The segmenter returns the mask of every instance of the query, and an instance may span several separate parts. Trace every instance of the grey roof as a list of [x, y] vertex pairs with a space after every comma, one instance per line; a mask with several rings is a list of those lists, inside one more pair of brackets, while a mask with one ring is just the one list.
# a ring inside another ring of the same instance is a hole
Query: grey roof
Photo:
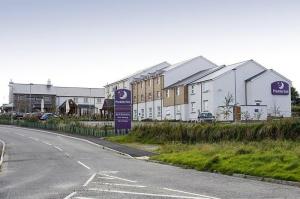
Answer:
[[192, 75], [169, 86], [167, 88], [183, 85], [187, 85], [212, 73], [223, 68], [224, 67], [226, 66], [224, 65], [217, 67], [208, 69], [206, 70], [201, 71]]
[[29, 94], [52, 95], [60, 96], [77, 97], [90, 97], [88, 96], [97, 97], [104, 97], [104, 88], [93, 88], [73, 87], [58, 87], [51, 85], [51, 86], [44, 84], [28, 84], [12, 83], [14, 84], [9, 84], [13, 86], [13, 93], [24, 94]]
[[154, 73], [158, 71], [162, 70], [170, 66], [172, 64], [169, 64], [169, 63], [165, 61], [165, 62], [160, 63], [155, 65], [142, 70], [140, 70], [119, 80], [112, 83], [106, 85], [105, 87], [122, 81], [129, 80], [131, 81], [132, 80], [135, 78], [138, 78], [143, 75], [148, 75], [148, 73]]
[[250, 81], [255, 78], [263, 74], [269, 70], [265, 70], [261, 72], [245, 80], [246, 81]]

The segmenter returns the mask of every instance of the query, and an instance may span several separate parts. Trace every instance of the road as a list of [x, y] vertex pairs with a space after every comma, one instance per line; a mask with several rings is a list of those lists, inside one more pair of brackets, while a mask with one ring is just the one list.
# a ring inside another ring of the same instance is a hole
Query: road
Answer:
[[296, 187], [275, 184], [233, 177], [224, 175], [202, 172], [134, 159], [102, 148], [94, 144], [44, 131], [34, 130], [5, 126], [0, 126], [0, 138], [6, 142], [6, 152], [3, 167], [0, 173], [0, 199], [41, 199], [46, 198], [61, 199], [84, 199], [101, 198], [105, 199], [120, 198], [124, 199], [147, 198], [159, 199], [163, 198], [200, 199], [272, 199], [300, 199], [300, 189]]

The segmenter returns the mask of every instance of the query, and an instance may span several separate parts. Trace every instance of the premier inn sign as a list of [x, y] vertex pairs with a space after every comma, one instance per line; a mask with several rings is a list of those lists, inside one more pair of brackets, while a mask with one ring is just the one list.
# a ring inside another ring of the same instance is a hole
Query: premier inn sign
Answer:
[[273, 82], [271, 85], [271, 89], [272, 95], [289, 95], [289, 84], [283, 81], [275, 81], [277, 82]]

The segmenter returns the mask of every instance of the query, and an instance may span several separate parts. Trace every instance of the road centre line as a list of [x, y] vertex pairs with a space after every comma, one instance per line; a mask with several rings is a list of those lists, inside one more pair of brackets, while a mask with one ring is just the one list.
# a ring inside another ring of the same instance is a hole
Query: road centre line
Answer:
[[103, 179], [112, 180], [116, 178], [111, 177], [96, 177], [99, 179]]
[[143, 188], [148, 187], [143, 185], [139, 185], [125, 184], [111, 183], [102, 183], [100, 184], [107, 185], [117, 186], [132, 187]]
[[61, 147], [55, 146], [53, 147], [60, 151], [63, 151], [63, 149], [59, 148]]
[[136, 181], [135, 181], [123, 178], [118, 177], [105, 174], [100, 174], [107, 177], [111, 177], [112, 178], [121, 180], [134, 183], [138, 182]]
[[123, 191], [119, 190], [105, 189], [93, 188], [87, 189], [90, 191], [106, 192], [111, 193], [118, 193], [122, 194], [137, 195], [148, 196], [159, 197], [174, 198], [191, 199], [207, 199], [207, 197], [203, 197], [197, 196], [199, 197], [191, 196], [174, 195], [162, 194], [157, 194], [149, 193], [137, 192]]
[[64, 199], [69, 199], [77, 193], [78, 192], [72, 192], [72, 193], [65, 197]]
[[93, 180], [96, 175], [96, 173], [94, 173], [84, 184], [83, 186], [85, 187]]
[[90, 170], [90, 167], [89, 167], [83, 163], [79, 161], [77, 161], [77, 163]]
[[219, 198], [213, 197], [205, 195], [198, 194], [184, 191], [174, 189], [166, 188], [162, 188], [165, 190], [176, 192], [181, 193], [193, 195], [203, 197], [209, 199], [221, 199]]
[[[117, 153], [120, 154], [124, 155], [130, 158], [134, 159], [133, 157], [128, 154], [121, 152], [105, 146], [92, 142], [88, 140], [75, 137], [70, 136], [57, 133], [46, 131], [44, 130], [30, 129], [32, 131], [40, 132], [48, 134], [56, 135], [57, 136], [64, 137], [72, 139], [77, 140], [88, 143], [97, 147], [101, 147], [102, 149], [106, 149]], [[14, 127], [10, 127], [10, 128], [14, 128], [19, 129], [28, 130], [28, 128], [16, 127], [15, 125]]]

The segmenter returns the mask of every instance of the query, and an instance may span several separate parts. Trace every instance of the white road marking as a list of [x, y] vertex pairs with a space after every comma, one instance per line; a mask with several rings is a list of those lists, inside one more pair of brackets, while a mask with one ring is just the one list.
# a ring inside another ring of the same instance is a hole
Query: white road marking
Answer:
[[[144, 188], [148, 186], [139, 185], [127, 184], [125, 184], [111, 183], [101, 183], [101, 184], [105, 185], [118, 186], [131, 187]], [[97, 183], [96, 181], [95, 183]]]
[[79, 161], [77, 161], [77, 163], [90, 170], [90, 167], [89, 167], [83, 163]]
[[162, 188], [165, 190], [176, 192], [181, 193], [193, 195], [203, 197], [209, 199], [220, 199], [218, 198], [205, 195], [198, 194], [184, 191], [174, 189], [166, 188]]
[[103, 173], [108, 174], [115, 174], [119, 172], [120, 171], [103, 171], [99, 172], [99, 174]]
[[0, 155], [0, 168], [2, 164], [3, 163], [3, 159], [5, 150], [5, 146], [6, 146], [5, 142], [0, 139], [0, 141], [2, 144], [2, 151]]
[[72, 192], [72, 193], [65, 197], [64, 199], [69, 199], [77, 193], [78, 192]]
[[66, 153], [64, 154], [68, 157], [70, 157], [70, 154]]
[[[115, 152], [119, 154], [124, 155], [130, 158], [134, 159], [133, 157], [128, 154], [121, 152], [105, 146], [89, 141], [85, 139], [78, 138], [66, 135], [55, 133], [47, 131], [34, 129], [29, 129], [32, 131], [40, 132], [54, 135], [62, 137], [64, 137], [72, 139], [77, 140], [88, 143], [95, 146], [100, 147], [103, 149], [105, 149]], [[27, 130], [28, 130], [27, 128], [17, 127], [10, 127], [13, 128]]]
[[93, 180], [96, 175], [96, 173], [94, 173], [84, 184], [83, 186], [85, 187], [86, 186]]
[[47, 142], [43, 141], [41, 142], [47, 145], [51, 146], [53, 145]]
[[97, 178], [101, 179], [112, 180], [116, 178], [108, 177], [97, 177]]
[[160, 194], [146, 193], [140, 192], [136, 192], [124, 191], [118, 190], [106, 189], [90, 188], [89, 191], [95, 191], [102, 192], [117, 193], [124, 194], [137, 195], [148, 196], [159, 197], [174, 198], [191, 199], [207, 199], [207, 197], [200, 197], [188, 196], [176, 195]]
[[63, 151], [60, 147], [56, 146], [53, 147], [60, 151]]
[[136, 181], [135, 181], [123, 178], [118, 177], [105, 174], [100, 174], [103, 175], [107, 177], [111, 177], [112, 178], [121, 180], [134, 183], [138, 182]]

